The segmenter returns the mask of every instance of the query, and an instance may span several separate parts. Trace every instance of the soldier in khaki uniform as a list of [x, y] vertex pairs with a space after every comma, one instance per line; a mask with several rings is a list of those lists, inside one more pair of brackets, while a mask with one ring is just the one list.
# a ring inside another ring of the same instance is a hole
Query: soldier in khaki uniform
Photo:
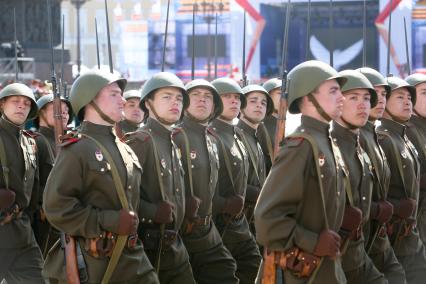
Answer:
[[223, 108], [221, 99], [215, 88], [207, 81], [199, 79], [189, 82], [185, 87], [189, 97], [190, 103], [182, 122], [174, 131], [173, 138], [182, 155], [182, 164], [185, 171], [186, 204], [185, 221], [181, 230], [184, 243], [188, 251], [192, 268], [196, 282], [200, 284], [205, 283], [239, 283], [235, 275], [236, 269], [236, 263], [229, 251], [225, 248], [220, 235], [212, 219], [212, 204], [218, 178], [219, 165], [218, 152], [218, 145], [208, 126], [208, 122], [216, 117], [221, 113]]
[[126, 101], [124, 108], [124, 118], [119, 124], [121, 131], [125, 134], [129, 132], [133, 132], [137, 130], [142, 122], [144, 117], [144, 113], [140, 107], [139, 108], [141, 96], [140, 90], [130, 90], [125, 92], [123, 96]]
[[31, 134], [23, 129], [24, 123], [35, 116], [37, 112], [37, 105], [31, 89], [21, 83], [14, 83], [5, 87], [0, 93], [0, 105], [2, 116], [0, 120], [0, 214], [0, 282], [4, 279], [9, 283], [44, 283], [41, 273], [42, 265], [42, 256], [34, 236], [30, 221], [32, 215], [36, 209], [38, 198], [38, 162], [35, 142]]
[[341, 229], [339, 233], [343, 240], [342, 257], [342, 266], [346, 276], [348, 283], [387, 283], [383, 275], [375, 267], [372, 261], [368, 256], [364, 248], [365, 240], [363, 228], [368, 222], [370, 215], [371, 198], [373, 185], [372, 166], [369, 158], [364, 150], [360, 145], [359, 140], [360, 128], [364, 126], [367, 122], [371, 108], [377, 104], [377, 95], [373, 87], [367, 78], [358, 71], [352, 70], [346, 70], [338, 73], [348, 80], [342, 88], [342, 93], [345, 98], [343, 108], [342, 115], [335, 120], [332, 125], [333, 129], [331, 134], [334, 141], [339, 147], [346, 165], [349, 171], [349, 182], [346, 186], [346, 206]]
[[128, 134], [126, 141], [135, 152], [144, 170], [142, 177], [140, 197], [141, 203], [139, 214], [140, 221], [139, 233], [149, 257], [157, 270], [161, 283], [195, 283], [189, 261], [189, 257], [181, 237], [178, 232], [182, 225], [185, 214], [185, 197], [184, 170], [181, 163], [181, 153], [171, 138], [172, 134], [172, 125], [179, 121], [183, 111], [188, 107], [189, 101], [183, 83], [176, 75], [166, 72], [161, 72], [156, 74], [145, 83], [143, 87], [140, 106], [148, 117], [143, 127], [136, 132]]
[[[112, 126], [121, 120], [124, 101], [122, 94], [127, 80], [118, 78], [112, 74], [94, 70], [81, 75], [74, 83], [71, 90], [70, 100], [74, 112], [82, 122], [79, 134], [64, 141], [46, 185], [43, 201], [43, 207], [48, 220], [54, 227], [75, 238], [76, 242], [76, 252], [81, 282], [94, 283], [106, 282], [117, 283], [158, 283], [158, 279], [136, 234], [139, 221], [136, 212], [140, 208], [139, 187], [141, 181], [142, 169], [134, 152], [117, 138]], [[67, 283], [66, 267], [70, 268], [71, 262], [65, 265], [64, 246], [69, 243], [66, 237], [62, 243], [58, 241], [49, 252], [44, 265], [44, 275], [53, 283]], [[118, 261], [111, 267], [112, 259]]]
[[237, 129], [247, 151], [249, 164], [249, 169], [245, 201], [245, 206], [244, 210], [253, 234], [255, 234], [253, 219], [254, 207], [257, 201], [258, 196], [266, 178], [265, 157], [262, 150], [258, 136], [260, 127], [260, 125], [267, 115], [271, 115], [273, 111], [273, 102], [268, 93], [263, 87], [256, 85], [248, 85], [242, 89], [247, 102], [245, 107], [241, 109], [240, 119], [237, 125]]
[[420, 192], [417, 216], [417, 225], [423, 244], [426, 245], [426, 75], [418, 73], [409, 76], [405, 79], [408, 83], [416, 88], [416, 102], [413, 108], [413, 114], [410, 119], [406, 124], [407, 128], [407, 136], [414, 145], [417, 151], [420, 164]]
[[233, 120], [237, 117], [240, 111], [240, 105], [243, 109], [247, 103], [240, 87], [236, 82], [228, 78], [220, 78], [212, 81], [213, 86], [218, 90], [224, 107], [219, 117], [212, 121], [211, 126], [218, 140], [220, 165], [219, 174], [219, 180], [215, 196], [213, 213], [215, 222], [222, 236], [223, 242], [234, 258], [237, 264], [237, 276], [240, 280], [240, 283], [254, 283], [261, 258], [259, 250], [254, 237], [250, 230], [248, 222], [243, 211], [247, 185], [249, 161], [247, 151], [241, 137], [237, 134], [236, 127], [232, 124]]
[[[54, 100], [53, 94], [50, 91], [50, 94], [42, 96], [37, 100], [37, 104], [39, 111], [38, 116], [35, 120], [35, 124], [38, 128], [35, 134], [35, 139], [38, 151], [39, 162], [40, 194], [39, 207], [35, 215], [35, 218], [33, 226], [36, 239], [44, 256], [46, 256], [47, 252], [50, 248], [55, 243], [59, 236], [46, 220], [42, 207], [42, 194], [44, 190], [46, 182], [54, 163], [56, 155], [56, 148], [54, 124], [55, 124], [53, 99]], [[62, 120], [63, 121], [62, 126], [65, 131], [67, 126], [72, 120], [72, 109], [69, 101], [64, 98], [61, 98]]]
[[392, 173], [389, 186], [388, 199], [393, 205], [394, 209], [394, 215], [388, 226], [389, 237], [395, 253], [405, 272], [407, 283], [423, 283], [426, 278], [426, 263], [425, 250], [416, 227], [416, 217], [419, 194], [419, 180], [420, 166], [417, 157], [416, 150], [406, 135], [406, 126], [403, 124], [410, 119], [412, 112], [412, 105], [415, 104], [416, 96], [415, 89], [402, 79], [394, 77], [388, 77], [387, 81], [391, 88], [391, 92], [387, 98], [386, 108], [380, 125], [377, 130], [379, 142], [385, 153]]
[[[258, 242], [278, 259], [277, 265], [283, 270], [283, 283], [306, 283], [310, 279], [311, 283], [347, 283], [341, 264], [340, 253], [341, 239], [337, 232], [341, 226], [345, 205], [345, 197], [344, 180], [347, 170], [337, 145], [330, 139], [329, 122], [341, 115], [343, 100], [340, 88], [346, 80], [327, 64], [317, 61], [308, 61], [296, 66], [288, 75], [289, 113], [302, 113], [301, 125], [291, 136], [286, 138], [262, 189], [255, 210], [255, 223]], [[318, 267], [317, 272], [312, 272]]]
[[371, 162], [374, 182], [373, 185], [369, 224], [365, 224], [364, 234], [366, 241], [366, 250], [378, 270], [384, 274], [389, 283], [406, 283], [404, 270], [398, 261], [389, 240], [387, 233], [386, 226], [393, 214], [393, 205], [387, 200], [387, 196], [389, 185], [391, 172], [385, 155], [381, 147], [378, 142], [377, 135], [375, 128], [375, 122], [382, 117], [386, 104], [386, 96], [391, 90], [386, 80], [380, 73], [373, 69], [365, 67], [358, 69], [370, 82], [376, 91], [378, 97], [376, 106], [370, 110], [368, 121], [365, 126], [361, 128], [360, 135], [360, 144], [369, 156]]

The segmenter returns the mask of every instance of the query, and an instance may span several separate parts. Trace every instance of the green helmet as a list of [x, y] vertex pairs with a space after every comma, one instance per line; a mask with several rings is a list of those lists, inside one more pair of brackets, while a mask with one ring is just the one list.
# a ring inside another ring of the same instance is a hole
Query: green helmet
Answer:
[[416, 102], [416, 91], [415, 87], [411, 85], [402, 79], [397, 77], [387, 77], [387, 81], [391, 88], [391, 92], [389, 93], [387, 97], [388, 99], [390, 96], [392, 91], [394, 91], [400, 88], [406, 88], [409, 92], [411, 96], [411, 100], [413, 105], [414, 106]]
[[21, 83], [13, 83], [8, 85], [0, 91], [0, 100], [1, 100], [7, 97], [14, 96], [23, 96], [28, 98], [31, 102], [31, 108], [27, 118], [27, 121], [34, 118], [37, 114], [38, 108], [36, 102], [35, 97], [31, 89], [25, 85]]
[[168, 72], [159, 72], [154, 75], [144, 84], [141, 93], [141, 97], [140, 106], [142, 110], [146, 113], [148, 113], [148, 109], [146, 108], [145, 103], [146, 99], [155, 91], [161, 88], [169, 87], [173, 87], [177, 88], [182, 91], [183, 97], [183, 110], [185, 110], [189, 105], [189, 99], [186, 93], [185, 87], [183, 83], [180, 78], [178, 78], [175, 74]]
[[[70, 93], [70, 100], [74, 113], [78, 116], [80, 111], [95, 98], [101, 89], [112, 83], [117, 83], [120, 88], [123, 92], [127, 83], [126, 79], [120, 78], [113, 74], [100, 70], [91, 70], [86, 72], [77, 78], [73, 84]], [[83, 119], [80, 116], [79, 119]]]
[[213, 94], [214, 106], [214, 113], [212, 119], [213, 119], [217, 117], [222, 113], [223, 109], [223, 104], [219, 94], [216, 88], [209, 82], [203, 79], [196, 79], [189, 82], [185, 85], [186, 92], [189, 94], [189, 92], [193, 89], [198, 87], [205, 88], [209, 89]]
[[263, 88], [269, 93], [273, 90], [279, 88], [281, 88], [282, 84], [282, 80], [278, 78], [273, 78], [263, 83]]
[[274, 107], [273, 102], [267, 90], [263, 87], [258, 85], [252, 84], [250, 85], [248, 85], [242, 89], [243, 92], [246, 99], [247, 101], [247, 97], [250, 93], [255, 92], [259, 92], [265, 94], [267, 99], [267, 104], [266, 115], [264, 116], [268, 116], [271, 115], [274, 110]]
[[130, 99], [135, 98], [140, 99], [141, 97], [141, 91], [139, 90], [129, 90], [125, 92], [124, 91], [123, 97], [126, 101]]
[[414, 73], [405, 78], [405, 81], [411, 85], [415, 87], [419, 84], [424, 83], [426, 82], [426, 75], [421, 73]]
[[340, 76], [336, 70], [329, 65], [323, 62], [315, 60], [311, 60], [302, 63], [294, 67], [288, 74], [288, 98], [289, 112], [293, 114], [301, 113], [296, 102], [300, 98], [306, 96], [311, 93], [324, 82], [328, 80], [336, 79], [341, 88], [345, 84], [346, 80], [344, 77]]
[[388, 94], [391, 92], [391, 89], [384, 76], [382, 76], [379, 72], [374, 69], [367, 67], [363, 67], [356, 70], [362, 73], [370, 82], [373, 86], [383, 86]]
[[[54, 101], [54, 97], [53, 94], [50, 94], [42, 96], [36, 101], [38, 108], [39, 112], [49, 103], [53, 102]], [[70, 124], [73, 119], [73, 114], [71, 105], [68, 99], [65, 98], [61, 96], [60, 98], [62, 102], [63, 102], [67, 105], [68, 109], [69, 118], [67, 123]]]
[[377, 94], [373, 86], [366, 76], [364, 76], [361, 72], [354, 70], [346, 70], [339, 72], [340, 75], [347, 79], [347, 81], [344, 85], [341, 90], [343, 92], [349, 91], [355, 89], [367, 89], [369, 92], [371, 96], [370, 97], [370, 102], [371, 108], [374, 108], [377, 104]]
[[245, 108], [246, 104], [246, 99], [241, 88], [235, 81], [231, 79], [226, 77], [222, 77], [222, 78], [215, 79], [215, 80], [211, 82], [212, 84], [217, 90], [220, 96], [221, 95], [235, 93], [240, 95], [241, 106], [240, 107], [241, 109]]

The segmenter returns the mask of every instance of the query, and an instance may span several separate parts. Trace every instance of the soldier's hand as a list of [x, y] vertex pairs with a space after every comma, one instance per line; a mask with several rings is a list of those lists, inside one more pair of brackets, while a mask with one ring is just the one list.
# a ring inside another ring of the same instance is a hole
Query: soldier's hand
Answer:
[[167, 201], [162, 201], [157, 204], [157, 209], [154, 218], [154, 222], [161, 224], [168, 224], [173, 222], [173, 213], [175, 206], [171, 203]]
[[195, 218], [198, 214], [198, 210], [201, 203], [201, 199], [200, 199], [195, 196], [192, 196], [186, 199], [185, 213], [185, 217], [189, 220], [191, 220]]
[[407, 198], [405, 199], [401, 199], [399, 204], [394, 208], [394, 214], [402, 219], [406, 219], [411, 216], [412, 216], [416, 208], [416, 200], [411, 198]]
[[232, 216], [235, 216], [241, 213], [243, 209], [244, 205], [244, 199], [242, 196], [238, 195], [234, 195], [226, 199], [225, 204], [222, 210], [223, 213], [228, 214]]
[[16, 195], [14, 191], [8, 189], [2, 188], [0, 188], [0, 210], [2, 210], [10, 208], [15, 202]]
[[377, 220], [380, 224], [384, 224], [390, 221], [391, 218], [393, 214], [393, 205], [389, 202], [385, 200], [382, 200], [375, 203], [372, 203], [371, 210], [371, 214], [372, 219]]
[[314, 250], [314, 254], [318, 256], [327, 256], [331, 258], [333, 258], [337, 257], [340, 253], [341, 238], [340, 237], [337, 233], [331, 230], [323, 230], [320, 234], [316, 245]]
[[129, 211], [122, 209], [120, 211], [120, 216], [118, 228], [116, 233], [120, 235], [132, 235], [137, 233], [137, 230], [139, 222], [138, 216], [133, 211]]

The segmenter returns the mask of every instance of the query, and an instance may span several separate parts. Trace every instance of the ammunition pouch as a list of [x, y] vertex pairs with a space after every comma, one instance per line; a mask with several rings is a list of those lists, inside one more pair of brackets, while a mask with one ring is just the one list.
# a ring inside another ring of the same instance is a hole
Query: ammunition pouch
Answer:
[[162, 240], [162, 250], [166, 252], [177, 239], [177, 232], [173, 230], [167, 230], [169, 229], [164, 230], [164, 234], [162, 237], [161, 232], [159, 229], [143, 229], [143, 232], [141, 238], [143, 243], [146, 250], [157, 250], [159, 247], [160, 240]]
[[[84, 238], [84, 248], [89, 255], [95, 258], [111, 257], [113, 251], [116, 243], [117, 236], [110, 232], [103, 232], [99, 237], [93, 238]], [[138, 236], [137, 234], [129, 235], [126, 247], [131, 249], [135, 247], [137, 243]]]
[[18, 204], [15, 203], [10, 207], [6, 209], [0, 211], [0, 225], [2, 226], [11, 222], [12, 220], [21, 218], [23, 213], [23, 210], [19, 208]]
[[320, 262], [321, 258], [312, 254], [306, 252], [297, 247], [293, 247], [285, 251], [274, 251], [275, 264], [281, 268], [282, 270], [291, 272], [294, 275], [299, 278], [309, 278], [315, 270]]

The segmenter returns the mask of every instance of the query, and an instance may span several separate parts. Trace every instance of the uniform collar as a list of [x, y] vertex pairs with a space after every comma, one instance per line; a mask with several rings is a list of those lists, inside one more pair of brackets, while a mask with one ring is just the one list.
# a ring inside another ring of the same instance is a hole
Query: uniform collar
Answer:
[[333, 131], [333, 135], [334, 137], [338, 137], [339, 140], [342, 140], [351, 145], [352, 145], [356, 146], [358, 141], [358, 134], [356, 134], [351, 131], [347, 128], [344, 127], [335, 121], [332, 122]]
[[216, 119], [212, 121], [211, 125], [213, 128], [213, 130], [219, 132], [217, 133], [229, 132], [233, 133], [234, 131], [234, 125], [230, 124], [227, 123], [219, 119]]
[[48, 127], [40, 126], [38, 130], [38, 132], [45, 136], [45, 137], [49, 139], [53, 139], [53, 141], [55, 137], [55, 133], [53, 128]]
[[186, 116], [186, 114], [183, 118], [182, 122], [182, 126], [185, 127], [189, 127], [189, 128], [201, 131], [205, 131], [206, 127], [207, 126], [205, 126], [191, 118], [190, 116]]
[[12, 135], [16, 137], [18, 137], [20, 133], [20, 132], [23, 128], [23, 125], [19, 126], [11, 122], [3, 115], [0, 119], [0, 127], [5, 130]]
[[154, 131], [161, 136], [166, 137], [170, 137], [171, 133], [172, 132], [161, 124], [161, 123], [154, 119], [150, 117], [148, 117], [146, 123], [146, 128], [150, 129]]
[[131, 129], [131, 131], [136, 131], [138, 129], [139, 125], [136, 123], [130, 121], [126, 119], [124, 121], [123, 119], [120, 123], [122, 126], [128, 129]]
[[375, 123], [370, 121], [366, 121], [368, 122], [361, 128], [369, 132], [375, 132]]
[[256, 134], [257, 130], [249, 126], [247, 123], [240, 119], [237, 125], [237, 126], [245, 132], [254, 137], [256, 136]]
[[416, 115], [412, 115], [410, 119], [407, 124], [407, 125], [411, 126], [409, 125], [417, 126], [415, 125], [424, 126], [422, 127], [424, 130], [426, 123], [426, 118], [421, 117]]
[[307, 128], [314, 129], [327, 135], [329, 134], [329, 127], [330, 127], [329, 123], [327, 123], [323, 122], [311, 117], [304, 115], [302, 115], [301, 118], [301, 125], [302, 127]]
[[113, 132], [113, 127], [104, 125], [96, 124], [93, 123], [88, 121], [83, 121], [81, 125], [81, 133], [89, 135], [94, 135], [92, 134], [104, 136], [110, 135], [115, 136]]
[[402, 138], [405, 134], [406, 126], [402, 124], [392, 120], [384, 118], [381, 119], [381, 124], [382, 126], [390, 131], [395, 133], [401, 136]]

